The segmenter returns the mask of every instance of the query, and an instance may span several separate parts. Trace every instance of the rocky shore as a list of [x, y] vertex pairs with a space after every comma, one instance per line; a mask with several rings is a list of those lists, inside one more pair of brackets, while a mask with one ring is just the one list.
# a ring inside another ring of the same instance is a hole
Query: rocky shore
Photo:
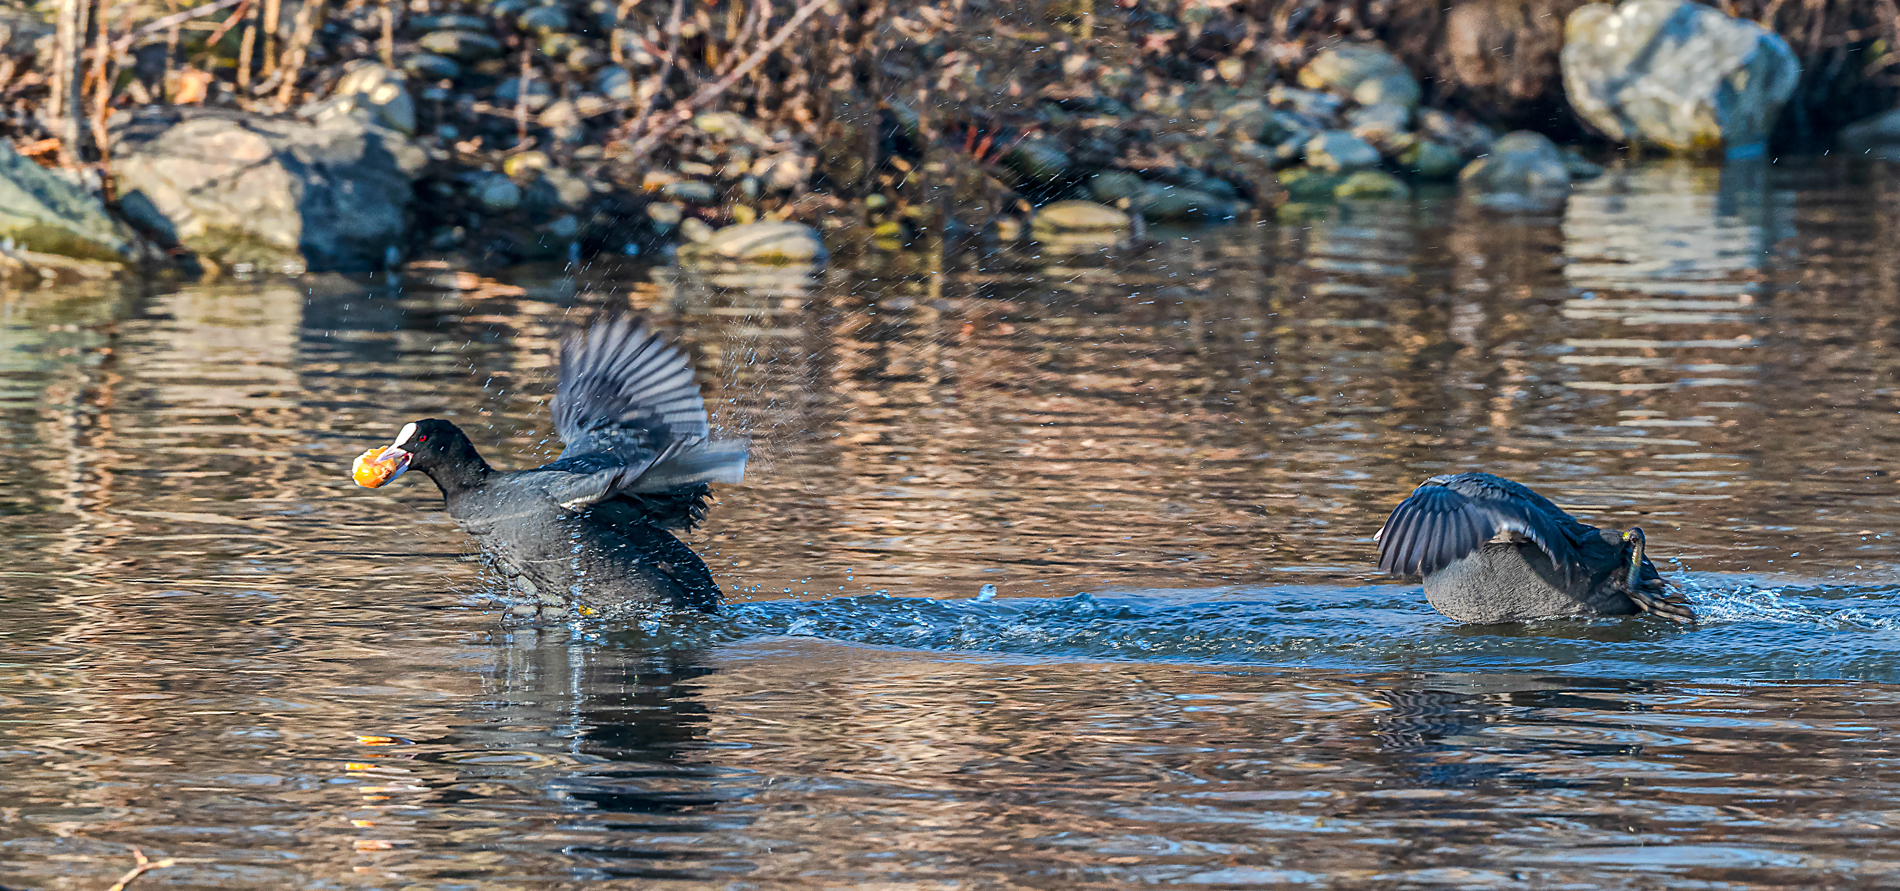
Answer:
[[[187, 275], [381, 270], [424, 259], [477, 268], [533, 262], [819, 263], [838, 245], [942, 251], [1023, 240], [1086, 251], [1141, 239], [1155, 226], [1217, 224], [1259, 214], [1300, 215], [1342, 202], [1404, 199], [1435, 182], [1499, 213], [1551, 209], [1620, 148], [1746, 161], [1818, 143], [1872, 157], [1899, 157], [1900, 98], [1900, 26], [1875, 3], [1790, 11], [1660, 0], [1558, 5], [1481, 0], [1451, 6], [1068, 0], [1003, 6], [972, 0], [893, 7], [874, 0], [734, 0], [712, 5], [664, 0], [221, 0], [192, 7], [61, 0], [0, 14], [0, 95], [8, 106], [0, 163], [0, 274], [55, 280], [138, 271]], [[1816, 137], [1814, 122], [1847, 122], [1853, 124]]]

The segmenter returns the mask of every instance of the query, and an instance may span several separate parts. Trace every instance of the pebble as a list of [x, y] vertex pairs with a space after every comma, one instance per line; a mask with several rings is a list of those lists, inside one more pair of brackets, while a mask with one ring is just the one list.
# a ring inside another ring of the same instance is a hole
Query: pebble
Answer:
[[597, 72], [594, 82], [595, 91], [608, 99], [619, 102], [633, 101], [634, 95], [631, 75], [626, 69], [619, 66], [609, 66]]
[[1334, 196], [1343, 199], [1364, 198], [1387, 199], [1403, 199], [1410, 196], [1410, 188], [1395, 176], [1380, 170], [1361, 170], [1348, 176], [1334, 188]]
[[404, 58], [401, 63], [402, 68], [412, 74], [427, 81], [454, 80], [461, 76], [461, 66], [452, 59], [432, 53], [414, 53]]
[[801, 265], [821, 262], [829, 256], [816, 230], [802, 224], [787, 222], [759, 222], [750, 224], [731, 226], [717, 231], [704, 247], [708, 252], [724, 258], [746, 262], [780, 265]]
[[1073, 200], [1050, 203], [1037, 210], [1032, 220], [1031, 229], [1038, 235], [1085, 232], [1096, 233], [1123, 233], [1129, 230], [1132, 224], [1130, 216], [1120, 210], [1093, 202]]
[[1305, 145], [1305, 161], [1312, 167], [1329, 172], [1344, 172], [1378, 166], [1382, 158], [1376, 148], [1352, 133], [1342, 130], [1329, 130], [1316, 135]]
[[659, 190], [664, 197], [704, 206], [711, 205], [717, 200], [717, 191], [712, 184], [693, 180], [685, 180], [667, 184]]
[[481, 60], [501, 55], [502, 49], [500, 42], [490, 35], [473, 31], [453, 30], [429, 32], [418, 41], [418, 46], [428, 52], [464, 62]]
[[568, 31], [570, 23], [567, 11], [563, 7], [550, 5], [531, 8], [521, 14], [516, 20], [517, 27], [524, 31], [545, 34]]
[[523, 196], [522, 191], [513, 181], [504, 176], [490, 175], [483, 178], [477, 182], [471, 191], [474, 198], [483, 208], [492, 212], [501, 212], [513, 210], [520, 205]]

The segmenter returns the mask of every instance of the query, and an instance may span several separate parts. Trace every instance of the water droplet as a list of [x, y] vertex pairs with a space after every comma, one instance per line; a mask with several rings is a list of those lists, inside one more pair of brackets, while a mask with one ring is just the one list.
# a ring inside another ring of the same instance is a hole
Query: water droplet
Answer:
[[981, 586], [976, 597], [974, 598], [975, 602], [987, 602], [995, 598], [997, 594], [997, 587], [993, 584], [985, 584]]

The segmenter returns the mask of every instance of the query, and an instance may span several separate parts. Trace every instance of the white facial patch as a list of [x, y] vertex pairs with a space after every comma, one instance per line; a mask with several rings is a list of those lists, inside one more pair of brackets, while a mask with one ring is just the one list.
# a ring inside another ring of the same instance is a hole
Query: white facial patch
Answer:
[[412, 422], [405, 425], [401, 430], [389, 448], [398, 449], [402, 447], [416, 433], [417, 427], [415, 423]]

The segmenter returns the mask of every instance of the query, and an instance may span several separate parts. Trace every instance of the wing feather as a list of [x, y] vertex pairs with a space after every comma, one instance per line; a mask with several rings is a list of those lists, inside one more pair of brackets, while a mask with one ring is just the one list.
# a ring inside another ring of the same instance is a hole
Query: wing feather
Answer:
[[569, 507], [584, 507], [625, 493], [662, 494], [715, 482], [742, 481], [749, 450], [744, 439], [712, 440], [709, 419], [688, 358], [635, 318], [617, 314], [565, 339], [557, 365], [559, 377], [552, 412], [556, 431], [566, 446], [559, 460], [542, 469], [575, 477], [550, 484], [550, 493]]
[[1428, 575], [1478, 550], [1483, 544], [1502, 532], [1515, 532], [1531, 540], [1571, 582], [1581, 567], [1568, 527], [1578, 523], [1547, 500], [1520, 484], [1484, 473], [1470, 473], [1429, 479], [1396, 507], [1377, 537], [1381, 571], [1395, 575]]

